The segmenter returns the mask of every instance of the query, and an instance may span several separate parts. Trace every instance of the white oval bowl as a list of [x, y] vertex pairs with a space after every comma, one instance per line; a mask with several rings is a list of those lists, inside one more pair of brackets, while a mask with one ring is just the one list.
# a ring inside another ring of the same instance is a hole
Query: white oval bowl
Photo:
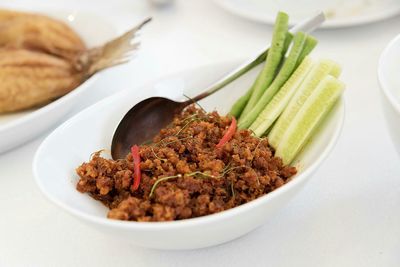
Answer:
[[[67, 114], [71, 111], [75, 104], [86, 97], [91, 97], [87, 93], [98, 78], [98, 74], [95, 74], [72, 91], [64, 96], [40, 108], [9, 114], [0, 114], [0, 153], [4, 152], [28, 141], [32, 139], [48, 129], [55, 124]], [[91, 13], [82, 12], [52, 11], [34, 11], [60, 20], [66, 23], [78, 33], [88, 47], [92, 47], [100, 44], [116, 36], [117, 32], [115, 27], [109, 22], [102, 17]], [[98, 27], [102, 29], [101, 31], [93, 31], [93, 23]]]
[[378, 80], [381, 88], [382, 106], [384, 113], [391, 138], [400, 156], [400, 73], [400, 35], [397, 35], [387, 46], [381, 54], [378, 66]]
[[[133, 105], [150, 96], [157, 95], [169, 96], [175, 98], [181, 96], [183, 92], [192, 97], [209, 82], [237, 66], [239, 62], [224, 64], [200, 67], [165, 78], [137, 90], [127, 90], [107, 98], [84, 110], [60, 126], [43, 141], [34, 157], [33, 168], [34, 176], [41, 191], [51, 202], [84, 222], [101, 231], [143, 247], [162, 249], [193, 249], [216, 245], [232, 240], [260, 226], [277, 210], [283, 207], [304, 185], [333, 148], [339, 136], [344, 118], [344, 105], [342, 100], [338, 102], [322, 128], [298, 158], [300, 170], [297, 176], [287, 184], [276, 190], [251, 202], [229, 210], [215, 214], [197, 218], [171, 222], [131, 222], [106, 219], [107, 208], [86, 194], [79, 193], [75, 188], [78, 178], [74, 169], [83, 162], [88, 160], [92, 152], [105, 148], [109, 149], [114, 130], [122, 117]], [[209, 111], [215, 108], [223, 114], [227, 112], [235, 99], [248, 89], [260, 68], [257, 68], [214, 95], [202, 101], [201, 105]]]

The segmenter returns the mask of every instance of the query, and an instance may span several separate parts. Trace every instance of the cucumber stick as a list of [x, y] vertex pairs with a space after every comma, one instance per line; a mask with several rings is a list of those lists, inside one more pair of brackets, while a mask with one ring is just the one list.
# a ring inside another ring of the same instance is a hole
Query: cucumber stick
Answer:
[[328, 60], [323, 59], [318, 61], [313, 67], [301, 85], [296, 92], [268, 135], [269, 142], [272, 147], [276, 149], [281, 141], [281, 139], [291, 123], [293, 119], [307, 99], [312, 93], [318, 85], [328, 74], [337, 78], [340, 74], [341, 70], [340, 66], [334, 61]]
[[[252, 94], [254, 87], [251, 87], [246, 93], [246, 94], [241, 96], [234, 104], [231, 109], [229, 113], [231, 115], [238, 119], [242, 113]], [[289, 32], [288, 32], [286, 37], [282, 54], [284, 55], [288, 49], [293, 38], [293, 35]]]
[[243, 116], [248, 113], [262, 95], [266, 89], [272, 82], [275, 76], [278, 67], [284, 55], [283, 50], [284, 52], [285, 47], [287, 48], [289, 43], [285, 41], [288, 35], [288, 22], [289, 18], [287, 14], [282, 12], [279, 12], [276, 18], [274, 30], [270, 49], [269, 49], [267, 58], [264, 67], [256, 79], [251, 89], [252, 93], [250, 98], [247, 103], [242, 113]]
[[[292, 74], [296, 66], [297, 62], [305, 43], [306, 38], [306, 34], [302, 32], [298, 32], [293, 39], [293, 45], [290, 51], [288, 56], [278, 74], [275, 79], [272, 83], [262, 95], [262, 96], [257, 99], [258, 100], [253, 108], [247, 114], [243, 113], [239, 121], [239, 128], [243, 129], [247, 128], [253, 123], [260, 113], [269, 102], [272, 98]], [[248, 104], [250, 104], [250, 100]]]
[[291, 76], [279, 91], [267, 105], [260, 114], [250, 127], [249, 129], [253, 131], [256, 136], [261, 137], [271, 126], [280, 115], [285, 108], [295, 92], [307, 75], [312, 68], [313, 63], [311, 59], [306, 57], [301, 64]]
[[298, 112], [289, 126], [276, 150], [275, 156], [280, 157], [285, 165], [289, 165], [310, 137], [311, 134], [318, 124], [324, 119], [340, 96], [345, 87], [343, 83], [336, 78], [328, 74], [320, 83]]

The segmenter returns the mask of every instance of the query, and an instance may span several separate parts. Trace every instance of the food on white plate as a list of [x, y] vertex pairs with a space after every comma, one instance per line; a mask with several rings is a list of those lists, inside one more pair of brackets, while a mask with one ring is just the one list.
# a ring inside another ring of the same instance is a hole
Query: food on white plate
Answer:
[[172, 123], [164, 129], [148, 144], [132, 144], [131, 152], [124, 159], [112, 160], [101, 156], [101, 151], [95, 152], [89, 161], [78, 167], [76, 171], [80, 178], [77, 184], [77, 190], [87, 193], [109, 207], [108, 218], [132, 221], [167, 221], [187, 219], [217, 213], [246, 203], [277, 189], [296, 177], [295, 159], [325, 119], [344, 90], [344, 85], [338, 78], [342, 69], [336, 62], [329, 60], [313, 60], [309, 55], [317, 43], [316, 39], [307, 34], [300, 32], [292, 36], [288, 31], [288, 16], [281, 12], [277, 18], [271, 47], [268, 53], [265, 64], [254, 83], [243, 96], [238, 99], [227, 116], [222, 116], [215, 112], [207, 112], [192, 105], [176, 116]]
[[134, 50], [138, 48], [138, 42], [132, 42], [136, 33], [150, 18], [119, 37], [108, 42], [102, 46], [88, 49], [85, 46], [79, 35], [63, 22], [43, 15], [5, 10], [0, 10], [0, 114], [18, 111], [42, 106], [64, 95], [73, 90], [95, 73], [109, 67], [128, 62]]
[[0, 9], [0, 114], [18, 111], [44, 105], [71, 91], [84, 81], [84, 73], [76, 69], [74, 65], [76, 58], [87, 49], [80, 37], [71, 28], [61, 21], [43, 15]]
[[69, 60], [75, 59], [78, 54], [86, 50], [85, 45], [80, 36], [66, 24], [60, 21], [44, 15], [22, 12], [0, 9], [0, 47], [33, 50], [52, 55]]
[[75, 88], [82, 82], [83, 78], [82, 72], [78, 72], [69, 62], [61, 58], [52, 55], [39, 52], [22, 49], [0, 48], [0, 113], [11, 112], [45, 104], [69, 92]]

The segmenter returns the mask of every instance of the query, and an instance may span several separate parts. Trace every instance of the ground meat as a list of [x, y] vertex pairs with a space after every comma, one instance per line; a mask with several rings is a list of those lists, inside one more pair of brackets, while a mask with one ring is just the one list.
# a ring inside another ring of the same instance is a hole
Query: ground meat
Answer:
[[197, 217], [219, 212], [248, 202], [270, 192], [286, 183], [296, 172], [295, 167], [283, 166], [281, 159], [273, 156], [274, 152], [269, 146], [267, 138], [259, 138], [252, 136], [249, 130], [237, 130], [232, 139], [220, 149], [215, 148], [218, 143], [227, 130], [231, 122], [231, 117], [219, 116], [217, 112], [207, 113], [192, 106], [176, 117], [171, 125], [161, 130], [159, 134], [154, 138], [153, 143], [140, 146], [141, 170], [142, 176], [139, 189], [132, 192], [134, 169], [132, 155], [128, 154], [124, 160], [117, 160], [105, 159], [100, 156], [101, 152], [94, 153], [90, 161], [81, 165], [76, 171], [80, 178], [77, 184], [77, 190], [88, 193], [94, 198], [100, 201], [110, 208], [108, 218], [136, 221], [165, 221], [178, 220]]

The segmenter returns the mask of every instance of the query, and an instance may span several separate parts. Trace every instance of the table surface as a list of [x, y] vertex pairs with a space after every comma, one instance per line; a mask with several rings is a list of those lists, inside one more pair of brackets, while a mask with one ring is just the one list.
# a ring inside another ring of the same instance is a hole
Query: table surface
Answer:
[[[344, 69], [342, 78], [347, 85], [346, 98], [346, 120], [340, 140], [333, 152], [304, 189], [282, 210], [258, 229], [237, 240], [215, 247], [190, 251], [161, 251], [144, 249], [127, 244], [92, 229], [59, 209], [44, 199], [34, 182], [31, 169], [32, 158], [38, 146], [49, 132], [22, 146], [0, 156], [0, 209], [2, 213], [0, 221], [0, 266], [205, 266], [295, 266], [400, 266], [400, 163], [387, 132], [382, 112], [376, 74], [378, 58], [383, 48], [400, 30], [400, 17], [370, 25], [353, 28], [319, 31], [315, 34], [320, 41], [317, 54], [339, 61]], [[114, 22], [119, 29], [124, 30], [145, 16], [152, 15], [155, 19], [146, 29], [143, 35], [142, 52], [135, 61], [123, 68], [105, 73], [96, 86], [100, 96], [107, 90], [117, 90], [138, 85], [166, 74], [201, 65], [246, 58], [265, 45], [271, 34], [271, 27], [242, 20], [222, 10], [211, 1], [177, 0], [168, 8], [158, 9], [148, 5], [146, 1], [122, 0], [106, 1], [85, 0], [65, 0], [43, 1], [13, 0], [13, 6], [40, 9], [46, 7], [93, 11], [102, 14]], [[94, 95], [93, 99], [83, 99], [74, 112], [97, 99]]]

